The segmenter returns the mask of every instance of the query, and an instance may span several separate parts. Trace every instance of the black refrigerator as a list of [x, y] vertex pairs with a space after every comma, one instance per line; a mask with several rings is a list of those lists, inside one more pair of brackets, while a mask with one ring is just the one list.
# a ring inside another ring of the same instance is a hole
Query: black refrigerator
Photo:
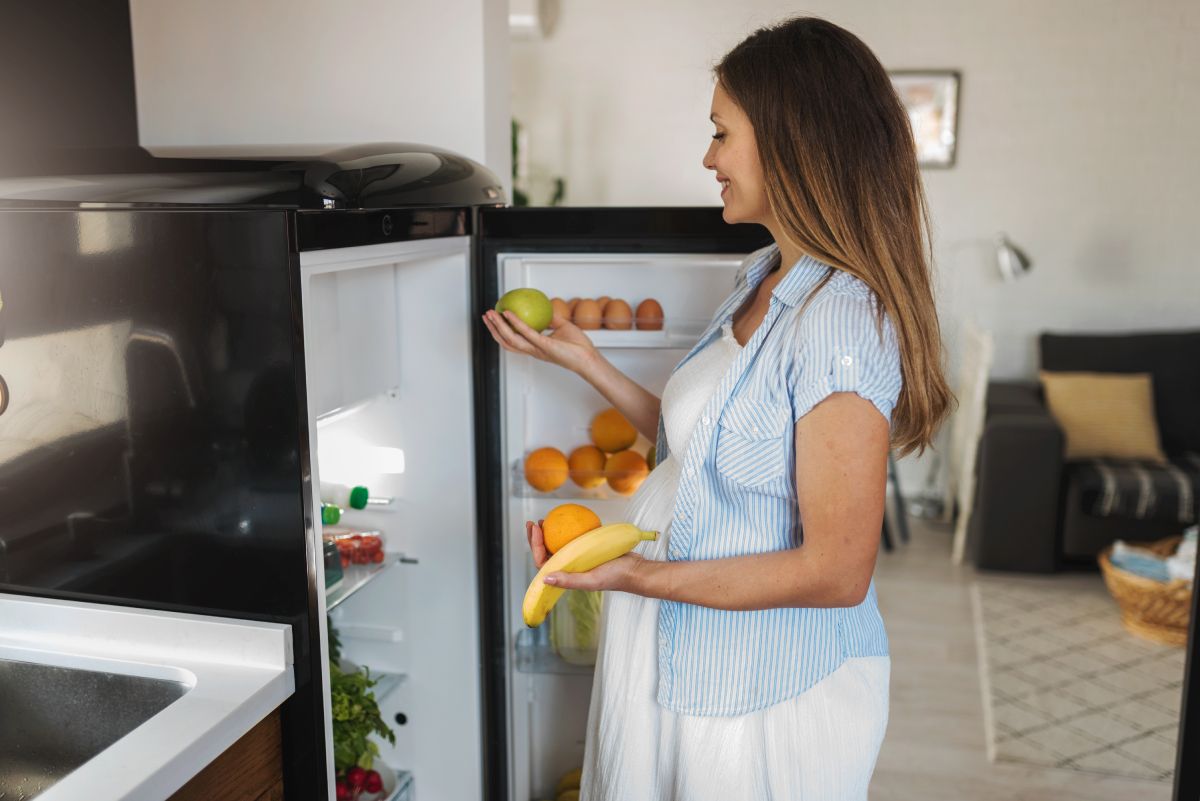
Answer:
[[[396, 743], [378, 742], [388, 799], [553, 799], [559, 781], [581, 762], [596, 641], [584, 604], [560, 603], [546, 625], [526, 630], [518, 610], [532, 572], [522, 524], [567, 501], [588, 505], [607, 523], [619, 519], [629, 486], [597, 476], [569, 476], [553, 486], [529, 484], [523, 466], [534, 452], [551, 449], [565, 455], [589, 444], [591, 422], [607, 404], [578, 378], [545, 363], [500, 352], [479, 319], [507, 289], [530, 286], [566, 300], [622, 299], [633, 309], [651, 299], [662, 309], [662, 326], [604, 327], [588, 332], [609, 361], [657, 393], [729, 290], [743, 255], [770, 242], [761, 227], [726, 225], [718, 208], [508, 209], [496, 176], [469, 160], [431, 148], [374, 145], [297, 161], [175, 162], [139, 173], [18, 179], [0, 184], [0, 591], [288, 623], [294, 628], [296, 694], [283, 705], [285, 790], [289, 800], [334, 797], [329, 688], [330, 625], [345, 669], [364, 666], [380, 681], [373, 690]], [[364, 564], [326, 557], [322, 535], [345, 537], [356, 531], [380, 532], [383, 552]], [[343, 509], [337, 522], [321, 506], [323, 485], [367, 485], [378, 504]], [[1194, 782], [1195, 746], [1193, 734], [1181, 747], [1180, 783]], [[1185, 699], [1185, 732], [1200, 724], [1194, 699]], [[641, 436], [628, 449], [645, 459], [650, 443]]]

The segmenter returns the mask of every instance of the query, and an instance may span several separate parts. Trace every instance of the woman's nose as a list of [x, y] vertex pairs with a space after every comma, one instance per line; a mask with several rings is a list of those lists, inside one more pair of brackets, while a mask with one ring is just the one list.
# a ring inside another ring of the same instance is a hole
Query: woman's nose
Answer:
[[714, 140], [707, 149], [702, 159], [702, 164], [706, 169], [713, 170], [717, 169], [713, 160], [716, 143]]

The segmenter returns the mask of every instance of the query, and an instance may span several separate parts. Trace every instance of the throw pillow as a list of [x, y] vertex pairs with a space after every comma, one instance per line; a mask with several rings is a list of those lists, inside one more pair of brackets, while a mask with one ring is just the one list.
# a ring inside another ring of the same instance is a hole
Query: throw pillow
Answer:
[[1047, 407], [1064, 432], [1067, 460], [1097, 457], [1137, 459], [1165, 462], [1155, 413], [1152, 379], [1149, 373], [1102, 373], [1041, 371], [1039, 375], [1044, 390]]

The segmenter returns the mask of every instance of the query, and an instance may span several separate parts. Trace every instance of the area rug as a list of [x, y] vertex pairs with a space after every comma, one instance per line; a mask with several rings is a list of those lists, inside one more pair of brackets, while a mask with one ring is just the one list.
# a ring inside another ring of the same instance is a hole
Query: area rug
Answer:
[[1038, 580], [979, 579], [971, 588], [979, 648], [989, 759], [1167, 782], [1173, 777], [1185, 654], [1182, 648], [1157, 645], [1134, 637], [1122, 628], [1115, 603], [1107, 593], [1099, 576], [1071, 576]]

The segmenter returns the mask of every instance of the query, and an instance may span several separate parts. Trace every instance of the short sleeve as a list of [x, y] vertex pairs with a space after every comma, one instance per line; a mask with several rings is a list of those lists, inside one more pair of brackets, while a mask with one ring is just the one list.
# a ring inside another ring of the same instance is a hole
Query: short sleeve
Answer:
[[788, 372], [787, 382], [792, 411], [793, 421], [797, 421], [828, 396], [837, 392], [854, 392], [874, 405], [889, 423], [902, 387], [902, 374], [896, 337], [890, 321], [885, 317], [881, 336], [876, 320], [875, 302], [869, 295], [849, 294], [833, 294], [817, 298], [804, 313], [797, 326], [798, 346]]

